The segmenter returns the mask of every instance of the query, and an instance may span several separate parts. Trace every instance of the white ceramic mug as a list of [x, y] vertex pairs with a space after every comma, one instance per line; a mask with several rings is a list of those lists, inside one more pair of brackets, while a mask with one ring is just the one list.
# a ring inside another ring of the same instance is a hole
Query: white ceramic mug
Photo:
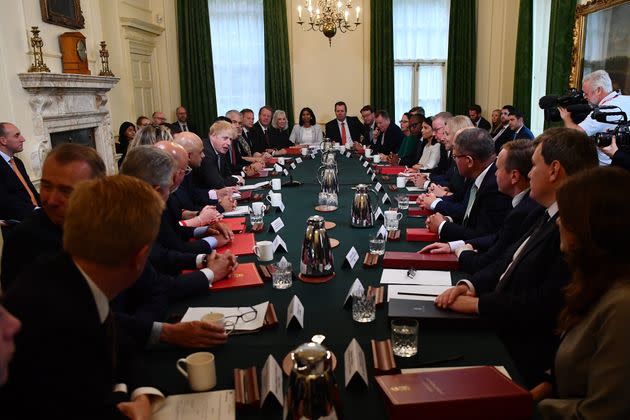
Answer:
[[260, 241], [253, 247], [253, 251], [258, 258], [259, 261], [273, 261], [273, 243], [270, 241]]
[[393, 210], [388, 210], [384, 212], [384, 216], [386, 220], [395, 220], [399, 221], [402, 219], [403, 215], [403, 214]]
[[281, 190], [281, 179], [277, 178], [276, 179], [272, 179], [272, 188], [274, 191]]
[[282, 194], [280, 193], [271, 192], [267, 195], [266, 199], [270, 202], [272, 206], [276, 207], [280, 205], [282, 201]]
[[226, 326], [225, 325], [225, 318], [223, 313], [215, 312], [210, 312], [202, 316], [201, 321], [205, 323], [216, 325], [222, 327]]
[[407, 181], [407, 177], [402, 176], [398, 176], [396, 179], [396, 184], [397, 188], [404, 188], [406, 185]]
[[262, 202], [253, 202], [251, 205], [252, 209], [252, 213], [256, 215], [264, 215], [266, 205]]
[[302, 156], [306, 156], [309, 154], [309, 150], [308, 147], [303, 147], [301, 150], [301, 154]]
[[363, 150], [366, 152], [365, 153], [365, 157], [371, 157], [372, 155], [372, 150], [368, 148], [367, 148]]
[[[216, 386], [216, 381], [215, 358], [213, 354], [208, 352], [198, 352], [189, 355], [188, 357], [180, 359], [176, 362], [177, 369], [188, 379], [191, 389], [198, 392], [203, 391], [208, 391]], [[182, 362], [185, 366], [185, 369], [181, 367]]]
[[373, 163], [379, 163], [381, 162], [381, 158], [380, 155], [376, 154], [377, 155], [374, 155], [373, 159]]

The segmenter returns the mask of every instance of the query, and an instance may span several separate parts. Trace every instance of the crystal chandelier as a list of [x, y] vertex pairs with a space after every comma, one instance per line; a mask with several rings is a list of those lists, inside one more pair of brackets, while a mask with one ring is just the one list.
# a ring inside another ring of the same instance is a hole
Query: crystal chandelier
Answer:
[[[353, 10], [352, 1], [348, 0], [344, 3], [340, 0], [336, 1], [332, 0], [305, 0], [304, 7], [300, 6], [297, 7], [298, 15], [297, 23], [302, 26], [303, 30], [308, 31], [312, 30], [322, 32], [329, 40], [329, 45], [331, 45], [332, 36], [334, 37], [338, 30], [343, 33], [356, 30], [360, 23], [359, 19], [360, 11], [360, 7], [354, 8], [356, 13], [352, 13]], [[307, 21], [304, 21], [302, 17], [304, 11], [307, 15]], [[350, 19], [353, 14], [354, 22]]]

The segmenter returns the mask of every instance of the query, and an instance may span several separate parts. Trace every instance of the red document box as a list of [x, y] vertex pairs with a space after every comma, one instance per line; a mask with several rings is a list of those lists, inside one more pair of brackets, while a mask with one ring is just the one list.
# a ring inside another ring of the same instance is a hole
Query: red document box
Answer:
[[263, 286], [263, 282], [254, 263], [246, 263], [244, 264], [240, 264], [234, 273], [225, 279], [214, 282], [210, 289], [214, 291], [218, 290], [234, 288], [250, 287]]
[[409, 207], [408, 210], [408, 215], [411, 216], [429, 216], [435, 213], [431, 210], [420, 207]]
[[241, 233], [245, 231], [245, 227], [246, 219], [245, 217], [233, 217], [231, 218], [225, 218], [221, 220], [221, 223], [227, 224], [234, 233]]
[[300, 156], [301, 154], [301, 147], [290, 147], [285, 149], [286, 150], [286, 154], [292, 156]]
[[216, 250], [218, 253], [223, 254], [229, 250], [235, 255], [253, 255], [254, 253], [253, 248], [255, 244], [254, 233], [243, 233], [241, 234], [235, 234], [232, 242]]
[[461, 419], [468, 418], [496, 420], [505, 420], [528, 419], [532, 417], [533, 403], [530, 393], [516, 384], [493, 367], [488, 366], [451, 370], [393, 375], [377, 376], [376, 381], [384, 395], [390, 418], [394, 420], [418, 418], [419, 414], [425, 419]]
[[407, 252], [398, 252], [388, 251], [384, 254], [383, 261], [383, 268], [390, 268], [407, 269], [411, 268], [418, 269], [434, 270], [455, 271], [459, 269], [458, 260], [455, 254], [435, 254]]
[[438, 234], [430, 232], [427, 228], [407, 228], [406, 233], [407, 241], [412, 242], [418, 241], [419, 242], [434, 242], [439, 240]]
[[397, 175], [397, 174], [405, 171], [407, 169], [403, 166], [389, 166], [377, 165], [376, 167], [378, 172], [379, 172], [383, 175]]

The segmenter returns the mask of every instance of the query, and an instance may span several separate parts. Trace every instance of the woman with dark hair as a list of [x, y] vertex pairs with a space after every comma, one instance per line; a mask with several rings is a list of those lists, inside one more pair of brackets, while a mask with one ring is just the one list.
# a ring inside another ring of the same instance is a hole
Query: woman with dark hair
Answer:
[[572, 278], [565, 290], [565, 306], [559, 316], [560, 344], [556, 354], [554, 368], [549, 380], [532, 389], [534, 400], [541, 400], [538, 406], [543, 418], [558, 419], [572, 418], [589, 419], [630, 419], [630, 338], [627, 331], [630, 320], [630, 222], [630, 173], [620, 169], [608, 167], [591, 169], [570, 177], [557, 193], [559, 216], [560, 246], [572, 271]]
[[404, 113], [400, 121], [400, 126], [403, 133], [404, 137], [397, 153], [401, 163], [413, 161], [415, 157], [415, 153], [419, 140], [419, 136], [414, 136], [410, 129], [410, 114], [408, 113]]
[[130, 143], [134, 138], [136, 133], [136, 128], [134, 124], [130, 122], [126, 121], [120, 125], [119, 129], [118, 140], [115, 145], [116, 149], [116, 153], [120, 153], [122, 155], [119, 161], [119, 167], [125, 157]]
[[320, 144], [323, 139], [321, 128], [316, 122], [316, 118], [311, 108], [305, 107], [300, 111], [299, 124], [294, 125], [290, 137], [289, 136], [290, 141], [297, 145]]
[[441, 149], [442, 145], [435, 138], [433, 134], [432, 123], [431, 117], [427, 117], [422, 124], [422, 151], [418, 163], [414, 165], [414, 169], [421, 170], [430, 170], [437, 167], [441, 158]]

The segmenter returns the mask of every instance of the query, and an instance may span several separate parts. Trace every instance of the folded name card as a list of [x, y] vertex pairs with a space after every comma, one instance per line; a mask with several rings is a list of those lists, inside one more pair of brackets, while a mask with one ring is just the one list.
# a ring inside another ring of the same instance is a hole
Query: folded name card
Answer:
[[407, 269], [411, 268], [416, 269], [455, 271], [459, 269], [458, 260], [455, 254], [434, 254], [424, 253], [387, 251], [384, 255], [383, 260], [383, 268], [390, 268]]
[[407, 228], [406, 233], [407, 241], [414, 242], [416, 241], [421, 242], [434, 242], [439, 240], [437, 233], [430, 232], [428, 228]]

